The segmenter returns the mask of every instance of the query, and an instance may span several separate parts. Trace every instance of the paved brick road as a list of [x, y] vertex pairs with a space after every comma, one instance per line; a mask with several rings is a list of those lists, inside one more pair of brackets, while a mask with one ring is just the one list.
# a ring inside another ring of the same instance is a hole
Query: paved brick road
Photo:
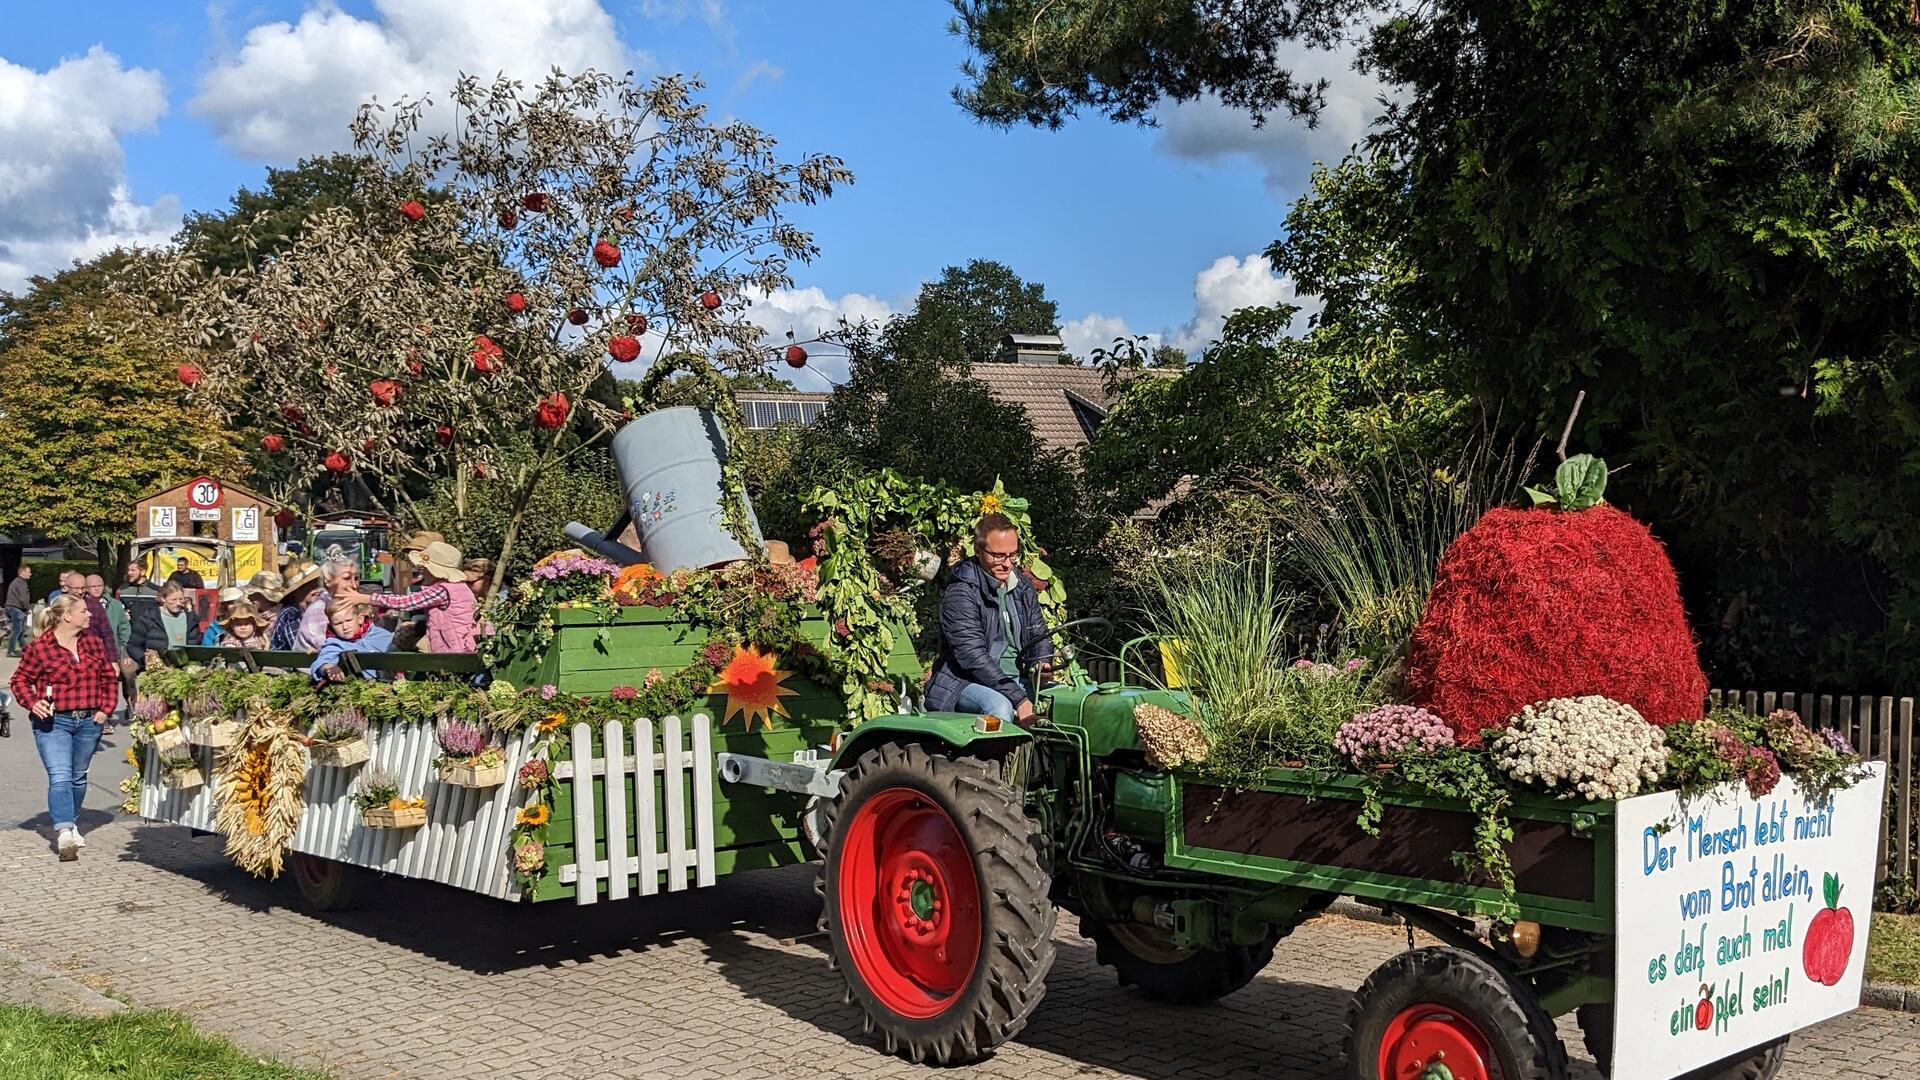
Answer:
[[[1021, 1040], [985, 1063], [948, 1073], [889, 1059], [864, 1038], [817, 941], [779, 942], [812, 927], [815, 907], [808, 868], [740, 876], [702, 893], [612, 905], [516, 907], [435, 886], [386, 881], [360, 910], [316, 917], [293, 908], [291, 884], [258, 882], [230, 866], [214, 839], [109, 815], [124, 735], [99, 757], [87, 848], [78, 864], [59, 864], [49, 852], [39, 767], [18, 726], [0, 751], [0, 949], [141, 1004], [177, 1008], [252, 1048], [352, 1077], [783, 1077], [1041, 1078], [1064, 1077], [1324, 1077], [1337, 1075], [1340, 1019], [1350, 990], [1405, 941], [1389, 928], [1326, 917], [1295, 932], [1257, 983], [1218, 1004], [1189, 1010], [1155, 1007], [1118, 988], [1066, 918], [1048, 997]], [[1920, 1017], [1866, 1010], [1797, 1037], [1788, 1076], [1803, 1078], [1909, 1076], [1920, 1061]], [[1575, 1076], [1595, 1080], [1584, 1063]]]

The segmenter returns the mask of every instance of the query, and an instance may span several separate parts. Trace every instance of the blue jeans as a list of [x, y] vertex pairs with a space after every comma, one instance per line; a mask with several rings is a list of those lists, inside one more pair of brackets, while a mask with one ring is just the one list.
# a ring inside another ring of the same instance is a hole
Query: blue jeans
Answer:
[[956, 700], [955, 711], [995, 716], [1004, 722], [1013, 722], [1015, 714], [1014, 705], [1007, 696], [997, 690], [978, 683], [968, 683], [961, 690]]
[[92, 712], [79, 713], [56, 713], [49, 719], [34, 718], [32, 722], [36, 746], [48, 776], [48, 806], [55, 830], [76, 827], [78, 814], [88, 789], [88, 768], [101, 740], [103, 725], [94, 722]]
[[24, 634], [27, 620], [25, 611], [13, 608], [6, 608], [5, 612], [9, 622], [7, 645], [8, 653], [18, 656], [22, 652]]

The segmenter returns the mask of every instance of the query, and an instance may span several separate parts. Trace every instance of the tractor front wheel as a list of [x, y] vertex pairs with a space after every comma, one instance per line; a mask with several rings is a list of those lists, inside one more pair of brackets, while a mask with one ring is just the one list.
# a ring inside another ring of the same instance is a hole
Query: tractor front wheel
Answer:
[[1431, 947], [1402, 952], [1376, 970], [1356, 994], [1349, 1011], [1345, 1047], [1351, 1080], [1566, 1080], [1568, 1059], [1551, 1021], [1525, 987], [1482, 957], [1455, 948]]
[[1048, 878], [1039, 866], [1037, 825], [1024, 815], [1019, 793], [1002, 783], [995, 763], [940, 755], [915, 744], [886, 744], [862, 753], [827, 810], [822, 922], [851, 1001], [864, 1010], [868, 1031], [879, 1029], [888, 1050], [917, 1062], [960, 1063], [980, 1058], [1021, 1031], [1043, 995], [1045, 977], [1056, 955]]
[[1220, 950], [1175, 946], [1168, 931], [1134, 922], [1100, 922], [1084, 920], [1082, 929], [1095, 944], [1097, 963], [1114, 968], [1122, 986], [1134, 986], [1148, 998], [1170, 1004], [1185, 1005], [1211, 1002], [1247, 986], [1272, 959], [1276, 937], [1254, 946], [1229, 946]]

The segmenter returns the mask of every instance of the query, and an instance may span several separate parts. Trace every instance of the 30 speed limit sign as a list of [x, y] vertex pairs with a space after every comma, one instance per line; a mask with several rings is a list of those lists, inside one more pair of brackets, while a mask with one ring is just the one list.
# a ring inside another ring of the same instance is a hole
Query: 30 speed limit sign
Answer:
[[223, 490], [219, 482], [212, 478], [203, 476], [194, 480], [189, 487], [188, 500], [191, 507], [197, 509], [213, 509], [220, 505], [223, 495]]

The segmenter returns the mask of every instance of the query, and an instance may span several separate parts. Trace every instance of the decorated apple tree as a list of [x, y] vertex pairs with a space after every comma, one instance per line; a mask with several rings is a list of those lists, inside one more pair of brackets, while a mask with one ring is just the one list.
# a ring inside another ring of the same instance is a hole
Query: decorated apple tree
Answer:
[[[156, 322], [205, 359], [177, 373], [189, 399], [261, 429], [260, 446], [299, 480], [335, 477], [402, 521], [457, 528], [466, 510], [465, 485], [475, 478], [507, 485], [513, 510], [498, 563], [504, 567], [540, 477], [604, 440], [623, 417], [608, 395], [590, 395], [610, 364], [692, 353], [734, 370], [757, 368], [769, 358], [746, 311], [749, 296], [792, 284], [788, 268], [818, 252], [811, 235], [788, 221], [790, 207], [827, 196], [852, 176], [836, 157], [782, 159], [771, 136], [741, 122], [716, 123], [693, 97], [700, 84], [668, 76], [643, 84], [612, 75], [555, 73], [537, 87], [462, 78], [444, 110], [426, 99], [363, 108], [351, 127], [360, 165], [353, 204], [316, 211], [291, 247], [227, 273], [211, 272], [188, 246], [138, 286], [167, 317]], [[455, 484], [454, 521], [424, 521], [415, 500], [437, 480]], [[504, 468], [494, 449], [519, 432], [531, 432], [536, 451]], [[450, 132], [431, 133], [429, 121], [452, 115]]]

